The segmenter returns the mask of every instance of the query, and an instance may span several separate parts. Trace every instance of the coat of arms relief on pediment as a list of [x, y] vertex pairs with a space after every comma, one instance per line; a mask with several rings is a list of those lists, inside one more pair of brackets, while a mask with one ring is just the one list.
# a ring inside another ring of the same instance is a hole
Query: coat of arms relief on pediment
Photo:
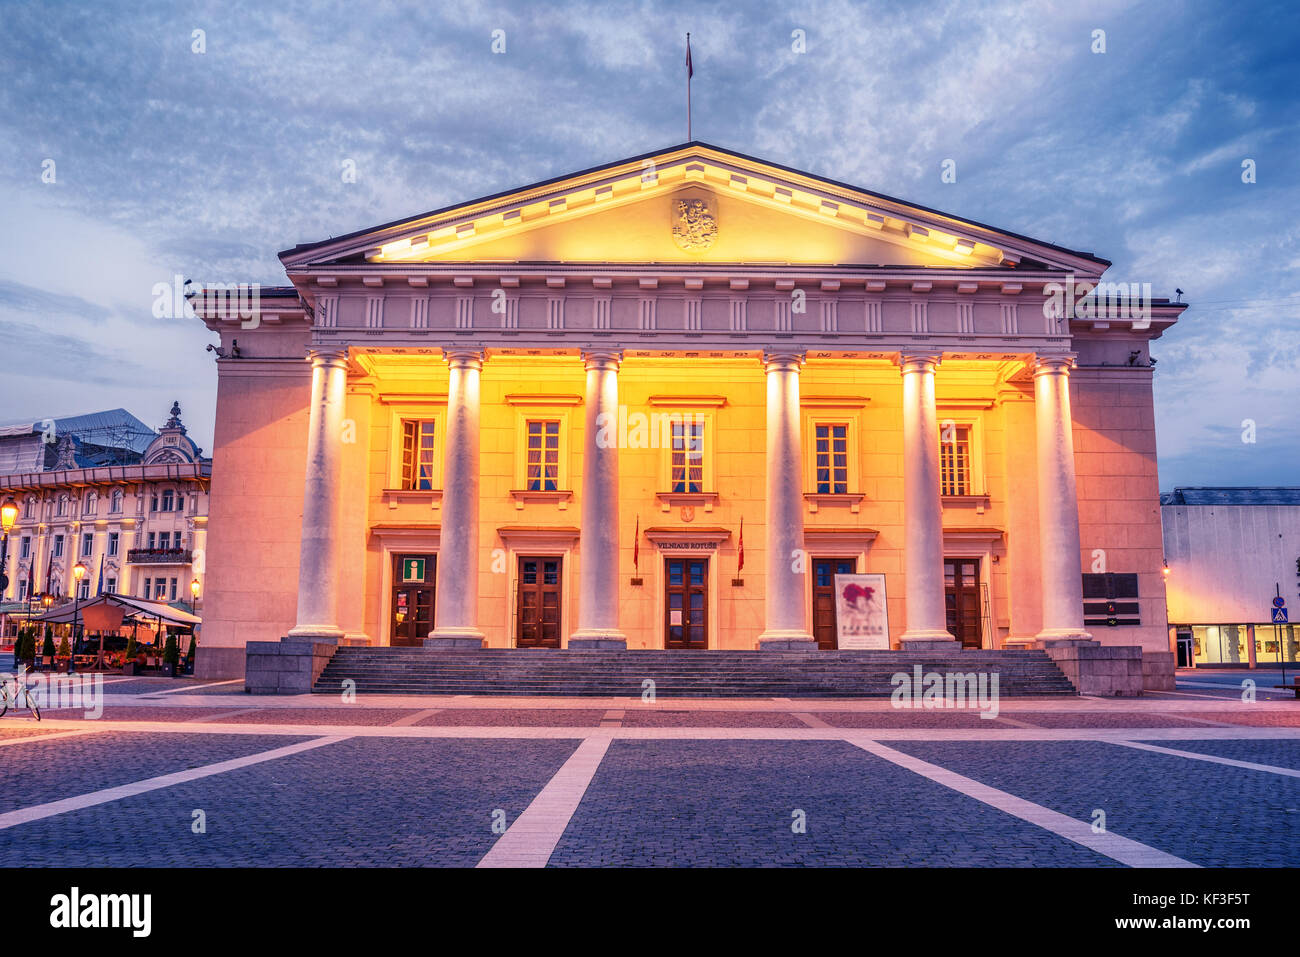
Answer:
[[672, 232], [674, 241], [679, 248], [688, 251], [695, 251], [708, 249], [713, 245], [717, 237], [718, 229], [717, 217], [712, 202], [706, 197], [688, 197], [673, 199], [672, 216]]

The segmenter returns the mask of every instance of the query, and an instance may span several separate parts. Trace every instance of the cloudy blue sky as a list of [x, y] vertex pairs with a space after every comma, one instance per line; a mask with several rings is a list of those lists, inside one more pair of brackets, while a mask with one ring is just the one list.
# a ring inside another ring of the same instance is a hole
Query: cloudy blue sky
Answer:
[[[179, 398], [196, 441], [210, 449], [216, 397], [209, 335], [196, 320], [152, 318], [152, 288], [177, 276], [282, 283], [276, 252], [283, 248], [684, 141], [682, 36], [693, 33], [695, 138], [1104, 256], [1115, 263], [1108, 279], [1151, 282], [1156, 296], [1183, 289], [1194, 308], [1154, 346], [1162, 490], [1189, 484], [1300, 484], [1300, 7], [1294, 3], [1060, 2], [564, 3], [20, 3], [0, 2], [0, 421], [123, 406], [156, 426]], [[939, 179], [945, 158], [957, 163], [956, 184]], [[505, 30], [506, 52], [491, 52], [494, 30]], [[339, 169], [350, 158], [358, 181], [344, 184]], [[1245, 419], [1255, 421], [1257, 442], [1241, 441]], [[1105, 53], [1092, 52], [1094, 30], [1105, 30]], [[1256, 183], [1241, 181], [1246, 159], [1255, 161]], [[192, 52], [194, 30], [204, 30], [206, 52]], [[796, 29], [806, 36], [806, 52], [793, 50]], [[41, 181], [52, 159], [56, 182]]]

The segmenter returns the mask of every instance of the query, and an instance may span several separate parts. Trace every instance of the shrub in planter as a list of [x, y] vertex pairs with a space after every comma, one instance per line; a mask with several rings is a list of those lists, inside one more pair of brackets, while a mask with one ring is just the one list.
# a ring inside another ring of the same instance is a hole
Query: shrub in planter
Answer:
[[55, 647], [52, 630], [47, 626], [44, 638], [42, 650], [42, 656], [45, 660], [46, 665], [52, 663], [55, 653]]

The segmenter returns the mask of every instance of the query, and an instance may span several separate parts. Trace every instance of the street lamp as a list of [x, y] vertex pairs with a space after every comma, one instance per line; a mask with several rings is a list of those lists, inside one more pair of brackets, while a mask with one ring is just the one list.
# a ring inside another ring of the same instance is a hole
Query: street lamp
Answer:
[[8, 580], [5, 572], [7, 560], [8, 540], [10, 531], [16, 521], [19, 509], [14, 497], [10, 495], [0, 507], [0, 528], [3, 532], [3, 541], [0, 545], [0, 602], [8, 588]]
[[[43, 662], [44, 634], [43, 628], [42, 633], [39, 638], [34, 639], [39, 648], [34, 657], [34, 664]], [[53, 594], [46, 592], [41, 595], [40, 601], [44, 610], [43, 615], [49, 612], [54, 600]], [[49, 628], [48, 624], [44, 627]]]
[[87, 572], [86, 566], [79, 561], [73, 566], [73, 575], [75, 580], [74, 591], [74, 616], [72, 630], [71, 655], [69, 663], [69, 674], [75, 673], [75, 657], [77, 645], [78, 615], [80, 584]]

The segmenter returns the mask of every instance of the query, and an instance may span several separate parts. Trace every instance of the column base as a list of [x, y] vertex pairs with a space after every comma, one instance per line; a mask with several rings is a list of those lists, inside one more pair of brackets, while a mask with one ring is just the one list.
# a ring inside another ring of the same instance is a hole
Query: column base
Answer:
[[565, 646], [566, 650], [581, 651], [625, 651], [627, 647], [627, 642], [625, 634], [614, 628], [589, 628], [577, 630], [570, 635]]
[[1043, 629], [1035, 637], [1033, 646], [1038, 648], [1084, 646], [1101, 644], [1091, 634], [1081, 629], [1067, 628]]
[[444, 627], [435, 629], [422, 641], [422, 646], [427, 650], [450, 651], [469, 651], [482, 650], [485, 646], [485, 635], [470, 627]]
[[318, 639], [339, 641], [344, 638], [345, 632], [341, 629], [333, 626], [311, 624], [313, 625], [299, 625], [288, 631], [286, 637], [292, 639]]
[[818, 646], [811, 633], [795, 630], [767, 630], [758, 636], [757, 647], [758, 651], [818, 651]]
[[944, 630], [915, 629], [917, 630], [906, 630], [900, 637], [900, 650], [906, 652], [955, 652], [961, 650], [961, 645], [952, 634]]

